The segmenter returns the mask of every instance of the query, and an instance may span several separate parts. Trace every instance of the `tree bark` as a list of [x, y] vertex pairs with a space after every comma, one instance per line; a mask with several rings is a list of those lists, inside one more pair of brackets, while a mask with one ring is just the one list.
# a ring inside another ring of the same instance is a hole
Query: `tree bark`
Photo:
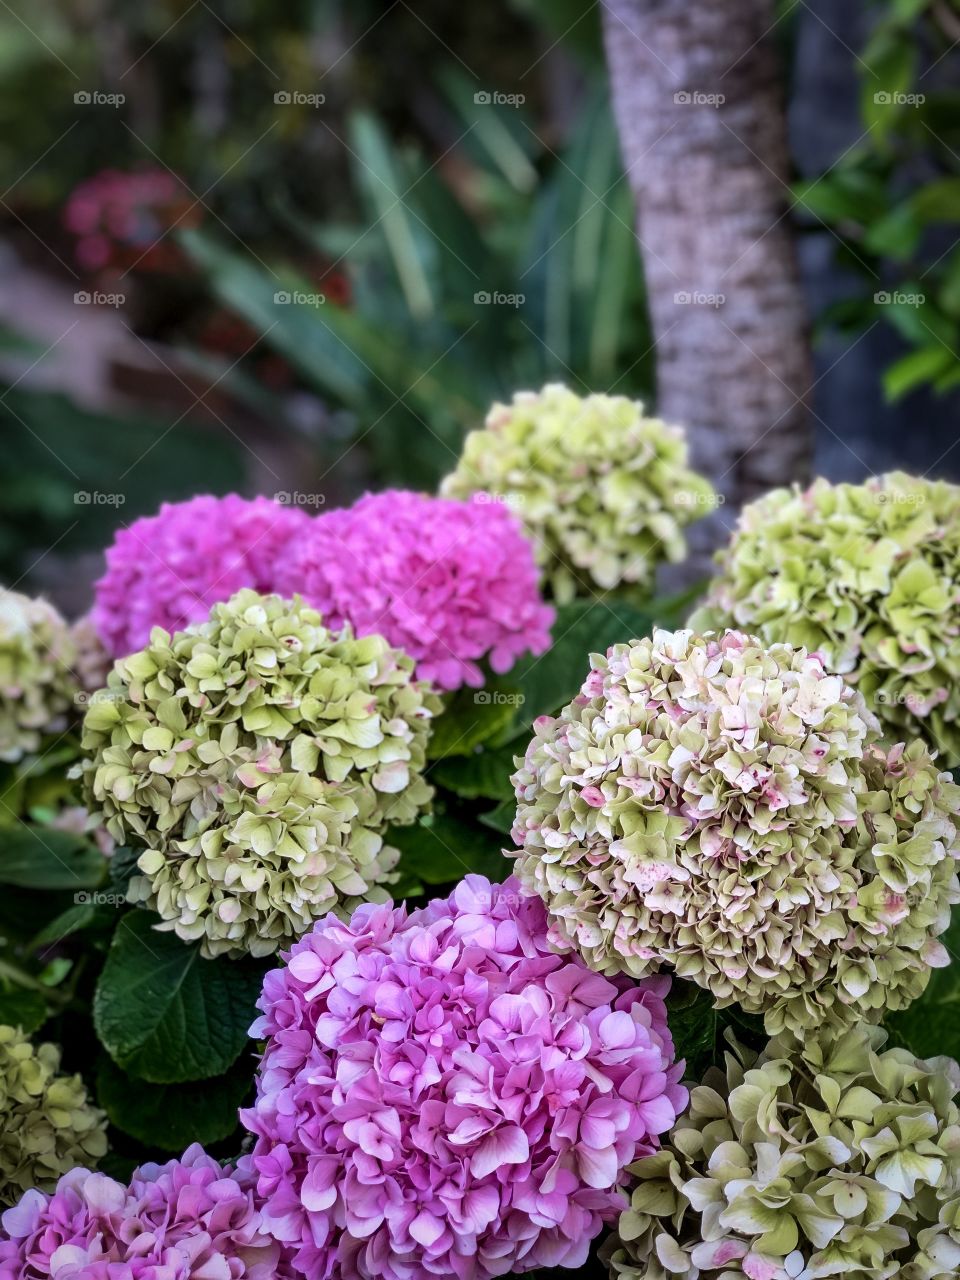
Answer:
[[808, 333], [788, 210], [788, 149], [770, 0], [602, 0], [605, 42], [623, 156], [637, 206], [637, 225], [656, 343], [659, 415], [688, 429], [692, 466], [709, 475], [726, 500], [722, 521], [732, 525], [733, 508], [775, 485], [806, 478], [811, 454], [810, 419], [805, 399], [811, 382]]

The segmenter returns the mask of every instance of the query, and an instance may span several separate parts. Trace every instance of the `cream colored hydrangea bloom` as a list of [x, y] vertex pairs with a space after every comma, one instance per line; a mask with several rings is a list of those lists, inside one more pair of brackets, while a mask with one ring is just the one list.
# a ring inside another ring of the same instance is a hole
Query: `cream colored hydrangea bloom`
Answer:
[[15, 762], [39, 747], [44, 734], [61, 732], [65, 728], [79, 685], [73, 673], [75, 652], [68, 625], [55, 608], [44, 600], [31, 598], [0, 587], [0, 761]]
[[708, 482], [687, 467], [687, 447], [682, 430], [645, 416], [643, 405], [624, 396], [594, 394], [582, 398], [562, 385], [550, 384], [537, 393], [518, 392], [509, 404], [494, 404], [483, 428], [468, 434], [457, 469], [443, 481], [442, 493], [460, 499], [482, 491], [512, 506], [534, 539], [538, 560], [556, 600], [567, 601], [588, 585], [604, 591], [627, 583], [650, 587], [659, 562], [679, 562], [685, 554], [684, 527], [710, 510], [716, 500]]
[[105, 1114], [90, 1104], [80, 1076], [59, 1074], [60, 1048], [48, 1042], [35, 1046], [16, 1028], [0, 1024], [0, 1204], [12, 1204], [28, 1189], [52, 1190], [60, 1176], [76, 1166], [92, 1167], [107, 1151]]
[[960, 486], [894, 473], [854, 485], [817, 480], [809, 489], [775, 490], [744, 508], [729, 546], [717, 555], [721, 570], [710, 586], [707, 602], [690, 620], [695, 628], [737, 626], [770, 642], [786, 640], [823, 653], [829, 666], [856, 683], [892, 739], [918, 735], [944, 752], [948, 764], [960, 763]]
[[839, 1034], [823, 1028], [811, 1032], [800, 1046], [791, 1035], [771, 1041], [758, 1061], [734, 1044], [724, 1070], [712, 1067], [701, 1086], [692, 1089], [690, 1107], [665, 1140], [662, 1150], [630, 1167], [635, 1181], [629, 1206], [602, 1252], [612, 1277], [639, 1280], [820, 1280], [837, 1276], [849, 1280], [952, 1280], [960, 1271], [960, 1114], [955, 1099], [960, 1086], [960, 1069], [952, 1059], [919, 1060], [904, 1049], [884, 1049], [885, 1032], [862, 1025]]
[[88, 804], [118, 843], [146, 846], [131, 890], [185, 940], [201, 939], [207, 956], [238, 949], [266, 955], [297, 936], [330, 909], [349, 911], [358, 899], [373, 896], [397, 858], [382, 840], [386, 825], [412, 823], [433, 795], [423, 775], [431, 719], [441, 704], [429, 686], [412, 678], [413, 662], [376, 634], [356, 639], [348, 628], [332, 634], [316, 611], [294, 601], [244, 590], [211, 610], [210, 620], [171, 635], [157, 627], [148, 648], [115, 662], [106, 689], [93, 696], [83, 724], [84, 776]]
[[665, 966], [709, 989], [720, 1007], [736, 1003], [765, 1016], [769, 1032], [880, 1015], [914, 1000], [947, 953], [935, 939], [947, 928], [951, 904], [959, 901], [957, 825], [960, 793], [921, 743], [884, 748], [861, 695], [807, 650], [762, 643], [735, 631], [712, 635], [657, 631], [652, 638], [614, 646], [605, 657], [593, 655], [594, 667], [578, 696], [557, 718], [543, 717], [516, 776], [517, 871], [526, 889], [543, 897], [556, 944], [574, 947], [599, 973], [641, 976]]

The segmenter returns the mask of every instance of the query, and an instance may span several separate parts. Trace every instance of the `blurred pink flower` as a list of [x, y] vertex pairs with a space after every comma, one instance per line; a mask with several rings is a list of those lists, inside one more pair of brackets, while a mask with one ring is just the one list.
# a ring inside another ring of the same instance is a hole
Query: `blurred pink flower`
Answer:
[[281, 560], [289, 554], [291, 541], [303, 536], [312, 519], [302, 510], [261, 496], [250, 500], [231, 494], [225, 497], [199, 496], [185, 502], [163, 504], [155, 516], [141, 518], [119, 531], [106, 553], [107, 571], [96, 583], [96, 600], [91, 615], [95, 629], [112, 657], [124, 656], [146, 645], [154, 625], [173, 631], [206, 617], [212, 604], [228, 600], [238, 589], [249, 587], [262, 592], [274, 591]]
[[478, 660], [488, 655], [494, 672], [507, 672], [525, 650], [537, 654], [548, 648], [554, 613], [541, 599], [533, 550], [515, 517], [505, 506], [482, 494], [467, 502], [392, 490], [365, 496], [349, 508], [323, 514], [284, 562], [280, 592], [298, 592], [324, 614], [327, 625], [336, 628], [349, 621], [358, 634], [378, 632], [416, 659], [418, 676], [446, 689], [484, 683]]
[[550, 951], [540, 900], [520, 897], [515, 879], [501, 886], [471, 874], [452, 893], [408, 917], [402, 907], [363, 905], [348, 925], [330, 915], [291, 949], [286, 967], [267, 974], [252, 1036], [267, 1038], [255, 1105], [240, 1117], [258, 1139], [253, 1154], [265, 1226], [294, 1251], [294, 1264], [313, 1280], [404, 1280], [429, 1274], [475, 1280], [542, 1267], [582, 1265], [594, 1236], [623, 1209], [626, 1165], [653, 1150], [687, 1102], [662, 1002], [670, 983], [659, 977], [634, 985], [593, 974], [577, 959]]

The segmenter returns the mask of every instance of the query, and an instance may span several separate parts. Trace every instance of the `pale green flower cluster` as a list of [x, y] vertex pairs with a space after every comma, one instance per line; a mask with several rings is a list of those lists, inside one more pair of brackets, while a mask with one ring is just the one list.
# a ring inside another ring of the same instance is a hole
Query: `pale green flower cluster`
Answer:
[[597, 394], [581, 397], [559, 384], [550, 384], [537, 393], [518, 392], [509, 404], [494, 404], [483, 429], [468, 434], [457, 469], [443, 482], [442, 493], [462, 499], [480, 491], [508, 504], [523, 521], [534, 542], [537, 558], [554, 597], [563, 603], [587, 588], [606, 590], [627, 584], [651, 587], [658, 563], [680, 561], [685, 553], [684, 527], [710, 510], [716, 501], [710, 484], [687, 467], [687, 446], [681, 430], [645, 416], [643, 405], [626, 397]]
[[115, 662], [106, 689], [93, 696], [83, 724], [84, 780], [89, 807], [119, 844], [145, 845], [130, 895], [156, 909], [166, 924], [185, 940], [202, 940], [204, 955], [243, 950], [262, 956], [293, 940], [330, 909], [348, 912], [359, 898], [386, 897], [374, 887], [386, 877], [398, 855], [383, 844], [386, 825], [412, 823], [433, 795], [423, 776], [431, 720], [441, 704], [429, 685], [413, 680], [413, 661], [376, 635], [355, 638], [349, 628], [333, 633], [324, 628], [320, 614], [301, 603], [244, 590], [211, 610], [210, 620], [171, 635], [157, 627], [147, 648]]
[[556, 718], [542, 717], [514, 781], [518, 802], [514, 833], [520, 882], [546, 903], [554, 944], [575, 948], [593, 970], [641, 977], [666, 966], [710, 991], [719, 1007], [734, 1004], [765, 1016], [768, 1033], [881, 1016], [914, 1000], [949, 956], [938, 940], [960, 895], [957, 875], [959, 791], [920, 742], [886, 749], [877, 742], [877, 726], [860, 693], [803, 649], [762, 643], [740, 633], [656, 632], [651, 638], [615, 646], [595, 663], [580, 695]]
[[73, 670], [75, 652], [68, 625], [55, 608], [44, 600], [30, 598], [0, 587], [0, 761], [13, 762], [38, 749], [45, 734], [57, 733], [66, 728], [78, 686]]
[[711, 1068], [701, 1086], [692, 1089], [690, 1110], [669, 1133], [662, 1150], [630, 1166], [636, 1181], [629, 1206], [602, 1252], [612, 1276], [638, 1280], [743, 1280], [820, 1280], [829, 1276], [851, 1280], [953, 1280], [960, 1271], [960, 1114], [955, 1099], [960, 1086], [960, 1069], [952, 1059], [919, 1060], [903, 1048], [884, 1049], [885, 1033], [877, 1027], [862, 1026], [840, 1033], [820, 1028], [799, 1044], [790, 1036], [773, 1039], [757, 1061], [735, 1044], [724, 1070]]
[[816, 481], [808, 490], [775, 490], [744, 508], [729, 547], [719, 554], [720, 573], [710, 586], [706, 603], [690, 620], [697, 629], [736, 625], [769, 641], [786, 640], [823, 653], [829, 666], [856, 683], [892, 738], [919, 735], [943, 750], [949, 763], [960, 762], [960, 486], [893, 473], [858, 485]]
[[107, 1151], [105, 1114], [90, 1104], [80, 1075], [59, 1075], [60, 1049], [51, 1042], [33, 1046], [20, 1030], [8, 1025], [0, 1025], [0, 1204], [12, 1204], [28, 1189], [52, 1190], [60, 1176], [76, 1166], [92, 1167]]

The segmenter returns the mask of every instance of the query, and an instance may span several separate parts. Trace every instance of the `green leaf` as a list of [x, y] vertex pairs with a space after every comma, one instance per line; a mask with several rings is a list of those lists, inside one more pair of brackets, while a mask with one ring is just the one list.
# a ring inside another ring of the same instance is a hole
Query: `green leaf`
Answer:
[[509, 838], [511, 833], [517, 810], [516, 798], [504, 799], [496, 808], [481, 815], [479, 821], [493, 830], [504, 834]]
[[157, 917], [140, 909], [125, 916], [119, 923], [98, 982], [94, 1000], [94, 1022], [98, 1036], [118, 1066], [144, 1080], [156, 1083], [177, 1083], [219, 1076], [234, 1063], [248, 1042], [247, 1031], [255, 1015], [255, 1005], [262, 982], [263, 968], [248, 959], [201, 958], [198, 944], [187, 945], [170, 932], [156, 932]]
[[947, 177], [927, 184], [919, 189], [912, 197], [910, 203], [914, 213], [922, 222], [956, 222], [960, 213], [960, 177]]
[[469, 755], [448, 757], [437, 762], [430, 770], [430, 780], [463, 798], [471, 799], [482, 798], [500, 800], [512, 798], [514, 793], [510, 779], [515, 770], [514, 757], [517, 749], [508, 744], [503, 747], [492, 749], [479, 748]]
[[96, 1087], [99, 1105], [105, 1109], [112, 1124], [125, 1133], [146, 1144], [179, 1153], [195, 1141], [207, 1145], [229, 1138], [238, 1128], [237, 1110], [253, 1090], [254, 1064], [252, 1057], [240, 1061], [226, 1074], [214, 1080], [171, 1085], [155, 1085], [128, 1076], [106, 1057], [102, 1058], [97, 1072]]
[[946, 348], [938, 344], [923, 347], [902, 357], [884, 371], [883, 384], [885, 395], [889, 401], [895, 401], [923, 383], [931, 380], [946, 371], [954, 362], [952, 355]]
[[589, 653], [604, 653], [612, 644], [628, 641], [649, 634], [656, 617], [656, 604], [651, 604], [649, 610], [641, 610], [615, 597], [592, 601], [575, 601], [560, 608], [553, 629], [553, 646], [541, 657], [525, 659], [511, 670], [510, 676], [519, 686], [525, 698], [522, 708], [524, 723], [528, 725], [540, 715], [556, 712], [574, 697], [589, 674]]
[[0, 1023], [7, 1025], [20, 1027], [25, 1034], [30, 1035], [46, 1021], [48, 1014], [47, 1004], [39, 992], [18, 988], [14, 988], [0, 992]]
[[[31, 949], [40, 949], [51, 946], [69, 936], [90, 926], [97, 917], [97, 910], [91, 901], [79, 901], [58, 915], [40, 930], [32, 941]], [[78, 897], [90, 895], [77, 895]]]
[[62, 831], [23, 824], [0, 829], [0, 884], [45, 890], [77, 890], [95, 887], [105, 879], [107, 872], [107, 861], [99, 851], [87, 841]]
[[464, 686], [448, 698], [444, 712], [436, 719], [428, 748], [428, 756], [435, 761], [450, 756], [469, 756], [482, 744], [496, 740], [499, 745], [510, 732], [525, 698], [515, 683], [508, 684], [500, 681], [491, 681], [482, 689], [475, 689]]
[[435, 814], [422, 819], [414, 826], [391, 829], [386, 842], [400, 849], [401, 857], [398, 869], [402, 875], [429, 885], [453, 884], [469, 873], [482, 874], [494, 882], [501, 882], [509, 874], [510, 864], [502, 855], [502, 844], [482, 829], [447, 814]]
[[950, 953], [951, 961], [948, 967], [934, 970], [924, 994], [906, 1009], [886, 1015], [885, 1023], [894, 1040], [922, 1058], [944, 1055], [960, 1059], [960, 912], [954, 911], [950, 928], [940, 939]]

